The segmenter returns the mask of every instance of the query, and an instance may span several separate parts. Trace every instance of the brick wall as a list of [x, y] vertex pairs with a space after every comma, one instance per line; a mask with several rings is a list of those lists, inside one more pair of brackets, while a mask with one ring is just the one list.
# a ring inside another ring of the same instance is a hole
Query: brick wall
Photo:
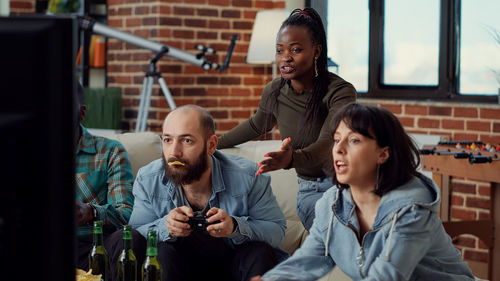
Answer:
[[[451, 184], [451, 196], [450, 200], [451, 208], [450, 213], [452, 221], [466, 220], [491, 219], [489, 210], [490, 206], [490, 193], [491, 187], [489, 183], [480, 182], [461, 178], [453, 178]], [[487, 278], [489, 255], [487, 246], [480, 240], [476, 237], [471, 235], [461, 235], [453, 239], [455, 246], [460, 249], [464, 258], [469, 264], [475, 275], [481, 278]]]
[[365, 103], [374, 104], [386, 108], [395, 114], [408, 131], [412, 133], [429, 134], [440, 135], [450, 140], [461, 141], [467, 141], [476, 140], [494, 144], [500, 144], [500, 105], [451, 103], [437, 102], [397, 101], [389, 100], [361, 99], [361, 102]]
[[[453, 178], [451, 186], [451, 205], [452, 203], [451, 214], [452, 220], [467, 220], [490, 219], [490, 214], [489, 210], [490, 206], [490, 192], [491, 188], [490, 184], [458, 178]], [[478, 262], [487, 263], [488, 259], [488, 253], [486, 245], [482, 241], [475, 238], [473, 236], [463, 235], [456, 240], [456, 244], [462, 251], [465, 258]]]
[[11, 0], [10, 3], [10, 12], [12, 15], [21, 14], [30, 14], [35, 12], [35, 0]]
[[[140, 1], [108, 0], [108, 25], [177, 48], [194, 53], [196, 43], [210, 46], [217, 50], [217, 55], [206, 56], [211, 61], [222, 64], [232, 35], [237, 34], [239, 38], [232, 56], [230, 68], [223, 73], [213, 70], [206, 72], [200, 67], [167, 57], [158, 62], [158, 67], [164, 77], [177, 105], [193, 103], [207, 108], [217, 121], [217, 134], [226, 131], [251, 116], [259, 102], [262, 89], [271, 78], [271, 68], [261, 65], [249, 65], [245, 62], [254, 19], [257, 11], [264, 9], [282, 9], [286, 6], [283, 0], [266, 1], [230, 0]], [[134, 128], [143, 80], [152, 53], [112, 39], [108, 41], [108, 85], [124, 88], [124, 128]], [[155, 84], [148, 122], [149, 130], [158, 131], [163, 120], [170, 110], [164, 98], [159, 91], [159, 86]]]

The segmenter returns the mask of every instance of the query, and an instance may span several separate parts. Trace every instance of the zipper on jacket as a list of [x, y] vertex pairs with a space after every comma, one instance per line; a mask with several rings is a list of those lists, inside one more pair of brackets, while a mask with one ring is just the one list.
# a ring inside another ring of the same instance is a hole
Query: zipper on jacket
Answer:
[[[359, 241], [359, 237], [357, 233], [351, 224], [343, 224], [334, 210], [334, 206], [336, 202], [335, 203], [332, 207], [332, 211], [335, 216], [339, 222], [351, 230], [355, 236], [359, 246], [360, 246], [360, 250], [358, 255], [357, 258], [359, 261], [358, 263], [359, 271], [361, 278], [365, 278], [365, 277], [362, 272], [362, 268], [364, 264], [364, 243], [366, 235], [372, 232], [375, 232], [379, 230], [384, 226], [392, 221], [393, 220], [389, 220], [383, 224], [378, 227], [378, 228], [367, 231], [363, 236], [361, 242]], [[398, 213], [400, 209], [399, 209], [395, 211]]]
[[360, 249], [357, 259], [358, 259], [359, 273], [362, 279], [363, 278], [364, 278], [362, 271], [362, 269], [364, 261], [364, 250], [362, 245], [361, 244]]
[[[365, 239], [367, 235], [368, 234], [372, 232], [376, 232], [378, 231], [387, 224], [390, 223], [391, 223], [392, 220], [388, 220], [388, 221], [378, 227], [378, 228], [367, 231], [363, 236], [361, 243], [360, 250], [360, 256], [362, 259], [362, 261], [360, 265], [359, 266], [359, 270], [361, 278], [365, 278], [362, 273], [362, 267], [364, 264], [364, 245]], [[399, 211], [399, 210], [395, 212], [398, 213]]]
[[370, 230], [366, 232], [363, 236], [360, 247], [359, 257], [361, 260], [360, 264], [359, 265], [359, 271], [361, 278], [365, 278], [365, 277], [362, 272], [362, 268], [364, 264], [364, 244], [367, 234], [378, 231], [381, 227], [378, 227], [380, 228]]
[[[360, 250], [356, 259], [358, 260], [359, 273], [362, 279], [364, 277], [362, 273], [362, 269], [364, 261], [364, 248], [363, 250], [364, 239], [369, 232], [372, 232], [370, 231], [366, 232], [362, 239], [361, 243], [360, 243], [358, 234], [353, 227], [349, 224], [345, 224], [341, 223], [345, 226], [352, 231], [355, 236], [357, 241], [360, 248]], [[333, 207], [332, 210], [335, 216], [340, 223], [341, 221], [338, 216], [333, 210]]]

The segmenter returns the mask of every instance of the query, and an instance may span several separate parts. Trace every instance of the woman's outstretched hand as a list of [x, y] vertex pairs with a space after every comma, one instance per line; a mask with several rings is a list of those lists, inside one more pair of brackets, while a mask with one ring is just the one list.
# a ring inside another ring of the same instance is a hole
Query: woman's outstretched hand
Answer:
[[260, 275], [256, 275], [258, 276], [254, 276], [250, 281], [264, 281], [263, 278], [262, 280]]
[[270, 152], [264, 155], [265, 157], [269, 157], [258, 164], [259, 169], [256, 174], [257, 175], [267, 172], [281, 169], [285, 168], [289, 166], [292, 160], [292, 156], [293, 150], [290, 145], [291, 141], [291, 137], [287, 137], [282, 143], [280, 150], [274, 152]]

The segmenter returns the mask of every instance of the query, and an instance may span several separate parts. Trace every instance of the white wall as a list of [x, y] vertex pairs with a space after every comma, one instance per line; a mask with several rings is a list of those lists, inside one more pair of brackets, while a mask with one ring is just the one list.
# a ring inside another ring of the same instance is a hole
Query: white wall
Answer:
[[0, 16], [8, 16], [10, 13], [10, 0], [0, 0]]
[[296, 8], [304, 8], [305, 2], [304, 0], [286, 0], [285, 3], [285, 9], [291, 11]]

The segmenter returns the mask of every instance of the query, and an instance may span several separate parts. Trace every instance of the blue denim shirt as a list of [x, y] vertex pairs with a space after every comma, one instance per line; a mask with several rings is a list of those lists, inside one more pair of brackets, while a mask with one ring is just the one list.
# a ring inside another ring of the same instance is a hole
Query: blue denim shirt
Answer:
[[[223, 153], [218, 150], [211, 156], [212, 172], [211, 176], [212, 184], [212, 193], [208, 203], [212, 207], [217, 207], [223, 209], [237, 221], [238, 227], [227, 239], [236, 245], [248, 241], [263, 241], [278, 249], [284, 237], [286, 228], [285, 217], [278, 204], [270, 186], [270, 176], [266, 174], [256, 176], [257, 168], [256, 164], [244, 158]], [[169, 235], [166, 222], [166, 218], [171, 210], [182, 205], [182, 200], [177, 196], [175, 184], [166, 178], [162, 160], [158, 159], [140, 169], [133, 187], [133, 193], [135, 197], [134, 206], [129, 223], [145, 237], [149, 228], [157, 231], [159, 240], [164, 241], [176, 239]]]
[[264, 275], [263, 279], [268, 281], [281, 280], [315, 280], [329, 272], [336, 264], [345, 273], [354, 280], [475, 280], [466, 263], [462, 260], [461, 253], [453, 246], [450, 238], [445, 231], [437, 214], [439, 203], [439, 191], [434, 183], [423, 175], [412, 179], [407, 183], [388, 193], [382, 197], [373, 226], [363, 237], [359, 237], [359, 225], [349, 189], [340, 190], [336, 187], [330, 188], [318, 202], [315, 208], [316, 216], [310, 234], [300, 249], [295, 252], [293, 256]]

